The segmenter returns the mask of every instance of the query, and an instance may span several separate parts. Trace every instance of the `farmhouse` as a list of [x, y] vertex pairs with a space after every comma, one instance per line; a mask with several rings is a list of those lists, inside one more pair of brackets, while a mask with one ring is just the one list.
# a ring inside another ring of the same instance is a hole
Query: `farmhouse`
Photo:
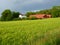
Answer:
[[21, 15], [20, 13], [19, 18], [23, 19], [21, 18], [26, 18], [26, 16], [22, 14]]
[[29, 18], [30, 18], [34, 17], [39, 19], [46, 18], [51, 18], [52, 16], [48, 14], [49, 15], [45, 14], [36, 14], [34, 15], [30, 15]]

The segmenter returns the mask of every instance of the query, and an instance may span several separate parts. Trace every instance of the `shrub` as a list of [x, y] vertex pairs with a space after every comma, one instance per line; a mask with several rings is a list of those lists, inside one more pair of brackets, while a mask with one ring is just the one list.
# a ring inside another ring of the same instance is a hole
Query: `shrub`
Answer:
[[32, 20], [38, 19], [37, 18], [33, 16], [34, 17], [29, 18]]
[[22, 18], [22, 20], [27, 20], [27, 18]]
[[14, 21], [23, 20], [21, 18], [15, 18], [13, 19]]

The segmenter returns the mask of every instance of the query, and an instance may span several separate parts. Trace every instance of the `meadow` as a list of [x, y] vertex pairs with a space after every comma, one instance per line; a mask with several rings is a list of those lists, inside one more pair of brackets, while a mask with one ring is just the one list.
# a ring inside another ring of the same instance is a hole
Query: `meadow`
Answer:
[[59, 45], [60, 43], [60, 35], [59, 37], [60, 33], [60, 18], [51, 18], [47, 19], [35, 20], [27, 20], [13, 21], [5, 21], [7, 22], [2, 21], [2, 23], [0, 20], [0, 45]]

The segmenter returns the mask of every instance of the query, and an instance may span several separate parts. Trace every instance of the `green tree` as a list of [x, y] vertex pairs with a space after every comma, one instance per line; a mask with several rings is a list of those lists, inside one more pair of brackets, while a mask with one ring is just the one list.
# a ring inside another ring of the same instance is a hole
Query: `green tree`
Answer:
[[37, 14], [34, 12], [27, 12], [25, 15], [28, 17], [31, 15]]
[[51, 14], [51, 9], [47, 9], [43, 10], [36, 12], [36, 14]]
[[52, 9], [52, 13], [51, 11], [52, 17], [60, 17], [60, 10], [59, 6], [54, 6]]
[[12, 14], [12, 18], [18, 18], [20, 16], [18, 15], [22, 13], [17, 12], [14, 12], [13, 10]]
[[9, 21], [15, 19], [13, 18], [18, 18], [20, 13], [18, 12], [13, 11], [13, 13], [11, 10], [7, 9], [2, 12], [1, 21]]
[[1, 21], [8, 21], [12, 19], [12, 14], [11, 10], [7, 9], [2, 12]]

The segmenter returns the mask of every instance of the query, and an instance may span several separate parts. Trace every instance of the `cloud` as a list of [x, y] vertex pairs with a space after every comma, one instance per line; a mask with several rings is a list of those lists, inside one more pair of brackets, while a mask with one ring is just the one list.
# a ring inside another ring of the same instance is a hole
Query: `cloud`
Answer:
[[54, 1], [55, 2], [57, 0], [18, 0], [14, 3], [18, 4], [17, 3], [21, 5], [19, 6], [31, 5], [29, 4], [34, 4], [37, 3], [35, 4], [40, 3], [38, 4], [50, 3]]
[[6, 9], [10, 9], [14, 11], [24, 12], [34, 10], [39, 10], [48, 8], [56, 5], [60, 5], [60, 0], [0, 0], [0, 12], [1, 12]]

